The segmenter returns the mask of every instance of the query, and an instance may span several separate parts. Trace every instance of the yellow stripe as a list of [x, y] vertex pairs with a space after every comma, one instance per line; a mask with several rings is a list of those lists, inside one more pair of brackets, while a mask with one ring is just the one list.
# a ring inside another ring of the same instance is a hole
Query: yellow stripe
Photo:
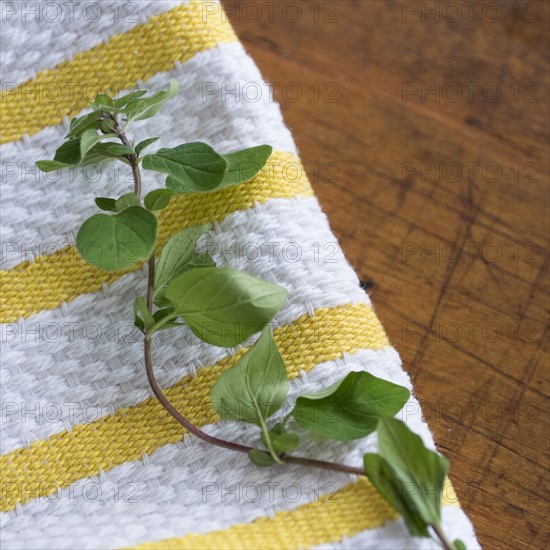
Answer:
[[[64, 488], [82, 478], [91, 476], [125, 462], [138, 459], [145, 453], [150, 453], [164, 445], [176, 442], [182, 438], [183, 428], [167, 414], [155, 399], [150, 398], [135, 406], [125, 408], [92, 423], [75, 426], [71, 431], [57, 434], [49, 439], [34, 442], [27, 448], [19, 449], [1, 457], [0, 466], [2, 473], [2, 499], [0, 511], [11, 510], [15, 504], [54, 493], [58, 487]], [[290, 379], [296, 377], [301, 370], [309, 371], [321, 363], [339, 358], [343, 352], [353, 353], [360, 349], [382, 349], [389, 345], [384, 330], [372, 309], [364, 304], [318, 309], [313, 317], [305, 315], [291, 324], [274, 330], [274, 336], [285, 362]], [[215, 422], [217, 418], [210, 404], [211, 388], [220, 373], [231, 367], [246, 350], [241, 350], [236, 356], [227, 358], [210, 367], [202, 368], [194, 378], [188, 376], [166, 391], [167, 396], [181, 412], [193, 422], [199, 425]]]
[[[222, 548], [226, 550], [271, 550], [308, 548], [341, 540], [344, 536], [351, 537], [363, 531], [382, 527], [386, 522], [398, 519], [398, 515], [380, 495], [367, 479], [361, 478], [356, 483], [345, 486], [334, 495], [320, 497], [319, 501], [302, 505], [294, 509], [277, 512], [273, 517], [262, 517], [251, 523], [235, 525], [229, 528], [204, 534], [194, 534], [136, 545], [135, 550], [216, 550]], [[457, 501], [451, 484], [448, 480], [442, 495], [442, 505], [456, 505]]]
[[162, 550], [191, 549], [216, 550], [222, 548], [226, 550], [255, 549], [269, 550], [306, 548], [340, 539], [343, 535], [352, 536], [364, 530], [379, 527], [389, 520], [397, 519], [397, 514], [383, 499], [367, 480], [362, 479], [356, 483], [345, 487], [332, 497], [320, 498], [318, 502], [301, 505], [294, 510], [280, 511], [273, 518], [261, 517], [252, 523], [235, 525], [227, 529], [201, 535], [193, 534], [187, 536], [142, 544], [135, 548], [141, 550]]
[[[38, 257], [35, 262], [25, 262], [10, 270], [0, 271], [0, 285], [2, 289], [2, 309], [0, 316], [0, 323], [16, 322], [20, 317], [25, 318], [46, 309], [55, 309], [65, 301], [70, 301], [82, 294], [100, 290], [103, 284], [110, 284], [127, 272], [110, 273], [96, 268], [85, 262], [73, 246], [68, 246], [51, 255]], [[221, 220], [232, 212], [253, 207], [256, 202], [263, 203], [273, 198], [290, 198], [298, 196], [312, 196], [312, 190], [304, 170], [298, 158], [289, 153], [275, 152], [261, 172], [249, 182], [206, 194], [202, 193], [175, 196], [168, 207], [160, 213], [160, 225], [158, 241], [158, 249], [162, 248], [169, 236], [186, 227]], [[288, 165], [296, 166], [299, 176], [288, 178]]]
[[147, 80], [158, 72], [170, 70], [177, 61], [183, 62], [199, 52], [212, 48], [221, 42], [227, 43], [237, 40], [229, 22], [224, 17], [203, 17], [202, 3], [194, 0], [187, 5], [182, 5], [165, 13], [151, 17], [148, 21], [87, 51], [77, 53], [72, 59], [61, 63], [54, 68], [42, 71], [33, 79], [23, 83], [13, 90], [2, 93], [0, 99], [3, 113], [0, 143], [18, 140], [25, 134], [35, 134], [46, 126], [58, 124], [65, 115], [71, 117], [77, 114], [93, 100], [96, 93], [103, 92], [115, 93], [134, 86], [138, 80]]

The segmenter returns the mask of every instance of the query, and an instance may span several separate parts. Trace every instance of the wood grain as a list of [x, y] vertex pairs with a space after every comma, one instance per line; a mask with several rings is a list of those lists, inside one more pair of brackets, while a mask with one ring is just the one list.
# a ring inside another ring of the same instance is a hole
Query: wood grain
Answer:
[[549, 411], [548, 296], [548, 50], [549, 2], [474, 3], [355, 1], [323, 2], [225, 1], [230, 20], [267, 80], [275, 83], [275, 95], [292, 130], [312, 183], [343, 249], [363, 279], [372, 282], [369, 291], [391, 339], [400, 352], [441, 451], [452, 460], [451, 478], [485, 548], [546, 548], [550, 542], [548, 524]]

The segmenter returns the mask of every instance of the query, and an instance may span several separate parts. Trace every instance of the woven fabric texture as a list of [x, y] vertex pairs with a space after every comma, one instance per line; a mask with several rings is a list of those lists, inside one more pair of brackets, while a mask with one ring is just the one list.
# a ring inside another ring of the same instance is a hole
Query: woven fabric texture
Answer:
[[[143, 265], [125, 273], [110, 274], [86, 265], [73, 248], [78, 226], [95, 210], [94, 196], [119, 196], [131, 188], [129, 171], [115, 168], [92, 172], [84, 168], [46, 175], [34, 170], [34, 160], [50, 158], [66, 133], [70, 117], [87, 112], [86, 106], [99, 90], [114, 93], [138, 86], [153, 90], [165, 88], [172, 77], [178, 80], [181, 92], [154, 118], [134, 124], [135, 139], [159, 135], [163, 146], [204, 140], [223, 153], [268, 142], [275, 149], [266, 167], [249, 182], [208, 194], [177, 197], [161, 215], [159, 246], [181, 228], [214, 221], [213, 229], [199, 239], [198, 247], [209, 252], [218, 265], [229, 266], [285, 287], [289, 300], [273, 321], [274, 336], [287, 366], [290, 381], [289, 404], [301, 393], [318, 389], [353, 371], [365, 371], [413, 389], [396, 350], [391, 346], [370, 301], [338, 245], [315, 198], [291, 136], [261, 74], [236, 37], [219, 3], [208, 1], [104, 1], [93, 3], [79, 1], [62, 3], [7, 3], [2, 24], [0, 153], [3, 163], [1, 217], [2, 353], [0, 388], [2, 394], [0, 544], [3, 549], [240, 548], [438, 548], [432, 540], [411, 538], [402, 522], [365, 479], [339, 473], [288, 466], [259, 470], [238, 453], [212, 448], [186, 433], [153, 398], [145, 376], [139, 335], [132, 327], [132, 301], [146, 289]], [[251, 444], [257, 433], [251, 426], [219, 420], [210, 406], [209, 393], [218, 376], [240, 358], [252, 341], [234, 350], [207, 346], [184, 327], [157, 335], [153, 351], [157, 376], [167, 395], [184, 414], [213, 435]], [[377, 447], [375, 434], [357, 442], [322, 443], [302, 432], [303, 455], [355, 464]], [[460, 507], [449, 480], [443, 492], [443, 527], [450, 539], [461, 538], [469, 548], [479, 548], [472, 525]], [[413, 393], [400, 416], [433, 449], [434, 443]], [[236, 84], [253, 83], [265, 91], [256, 99], [224, 94]], [[161, 176], [147, 173], [143, 183], [145, 192], [162, 184]]]

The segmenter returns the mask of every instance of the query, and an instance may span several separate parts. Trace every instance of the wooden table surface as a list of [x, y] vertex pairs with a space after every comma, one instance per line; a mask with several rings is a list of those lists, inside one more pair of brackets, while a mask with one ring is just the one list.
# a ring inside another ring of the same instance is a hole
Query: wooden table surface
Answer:
[[549, 545], [548, 512], [548, 389], [549, 385], [548, 326], [548, 120], [548, 2], [405, 2], [376, 0], [301, 2], [225, 1], [233, 26], [265, 76], [273, 84], [285, 118], [292, 130], [311, 181], [345, 253], [363, 279], [370, 281], [373, 302], [413, 381], [439, 448], [452, 462], [450, 476], [485, 548], [543, 548]]

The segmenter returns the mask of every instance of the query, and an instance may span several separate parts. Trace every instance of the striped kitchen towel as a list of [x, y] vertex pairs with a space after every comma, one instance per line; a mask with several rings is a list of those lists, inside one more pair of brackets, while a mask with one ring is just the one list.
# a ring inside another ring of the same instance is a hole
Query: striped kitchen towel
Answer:
[[[160, 241], [184, 227], [215, 221], [214, 228], [200, 239], [218, 265], [231, 266], [285, 287], [290, 298], [274, 320], [274, 334], [291, 378], [289, 397], [322, 387], [352, 370], [363, 370], [411, 388], [409, 380], [352, 268], [341, 252], [313, 193], [289, 131], [268, 92], [253, 100], [226, 93], [249, 84], [266, 87], [258, 69], [242, 47], [218, 3], [194, 1], [105, 1], [97, 2], [2, 2], [1, 187], [2, 270], [1, 455], [1, 547], [34, 549], [115, 548], [434, 548], [434, 541], [410, 538], [403, 523], [367, 482], [348, 475], [296, 467], [258, 469], [243, 455], [213, 448], [185, 433], [151, 396], [142, 362], [142, 345], [132, 322], [132, 301], [146, 289], [143, 268], [122, 275], [103, 272], [83, 262], [73, 245], [77, 228], [95, 209], [94, 196], [119, 196], [129, 190], [130, 174], [122, 169], [90, 167], [45, 174], [35, 170], [34, 160], [50, 158], [66, 133], [70, 118], [84, 111], [99, 91], [114, 93], [138, 86], [153, 90], [166, 88], [171, 78], [179, 80], [181, 91], [153, 118], [134, 125], [135, 139], [160, 135], [164, 146], [202, 140], [223, 153], [267, 142], [275, 150], [265, 168], [250, 182], [206, 194], [179, 195], [161, 215]], [[196, 423], [219, 437], [249, 441], [253, 430], [244, 425], [219, 421], [210, 405], [209, 392], [219, 373], [234, 361], [234, 351], [206, 345], [185, 328], [159, 334], [154, 351], [159, 381], [172, 401]], [[375, 434], [357, 442], [324, 443], [305, 438], [303, 455], [360, 465], [363, 453], [377, 449]], [[469, 549], [480, 547], [449, 483], [444, 490], [443, 525], [450, 539], [461, 538]], [[435, 444], [413, 396], [401, 416], [432, 449]], [[146, 174], [144, 192], [161, 185], [160, 175]], [[318, 251], [331, 251], [329, 259]]]

